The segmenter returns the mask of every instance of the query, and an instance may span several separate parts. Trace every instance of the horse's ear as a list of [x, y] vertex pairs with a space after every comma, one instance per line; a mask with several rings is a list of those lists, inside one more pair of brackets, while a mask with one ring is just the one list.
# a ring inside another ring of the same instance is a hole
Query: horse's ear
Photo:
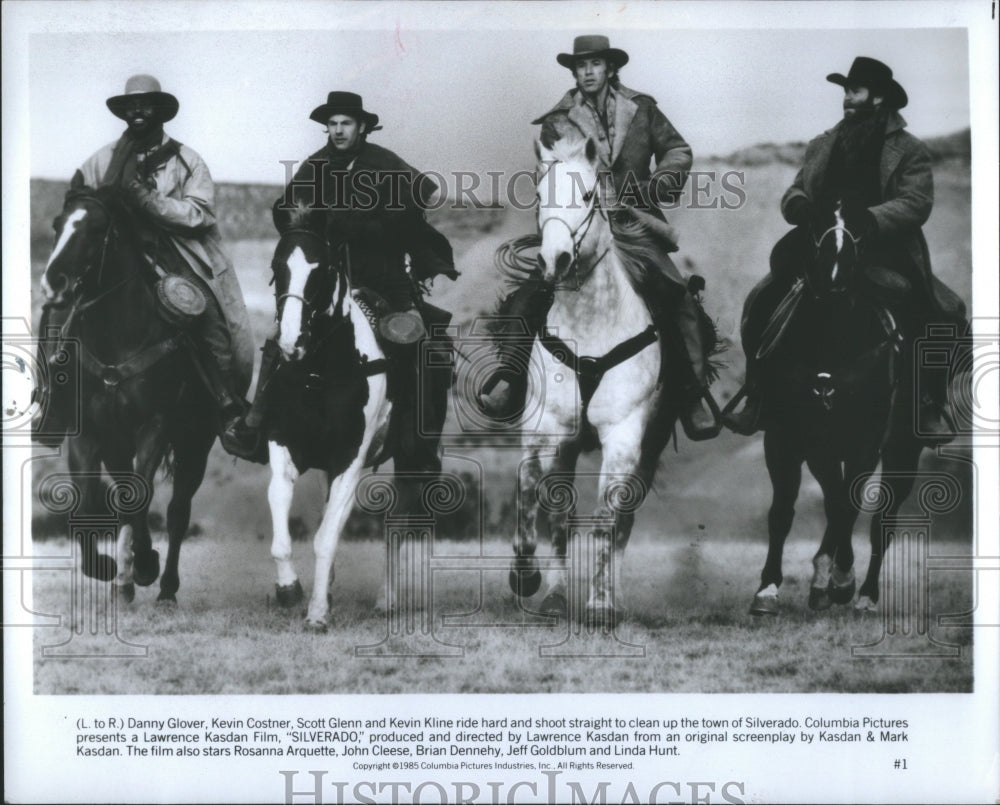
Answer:
[[592, 138], [588, 137], [585, 146], [584, 152], [587, 160], [592, 164], [596, 161], [597, 153], [597, 148]]

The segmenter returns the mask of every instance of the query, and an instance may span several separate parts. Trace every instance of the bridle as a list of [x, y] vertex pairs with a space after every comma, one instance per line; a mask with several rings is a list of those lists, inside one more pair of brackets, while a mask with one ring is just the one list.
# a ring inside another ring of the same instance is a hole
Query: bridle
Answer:
[[[312, 324], [320, 313], [319, 309], [313, 305], [312, 300], [302, 295], [286, 292], [281, 294], [275, 293], [276, 303], [275, 322], [280, 326], [281, 316], [283, 312], [285, 300], [291, 298], [301, 302], [306, 313], [301, 326], [301, 333], [308, 342], [311, 335]], [[282, 234], [282, 238], [292, 235], [305, 235], [321, 244], [325, 255], [329, 254], [330, 249], [328, 240], [313, 230], [306, 227], [293, 227], [285, 230]], [[338, 297], [334, 306], [338, 310], [342, 308], [343, 300], [346, 294], [346, 283], [340, 282], [338, 286]], [[327, 258], [326, 272], [334, 272], [338, 270], [334, 267], [334, 263]], [[342, 321], [338, 320], [334, 323], [339, 325]], [[271, 282], [276, 282], [273, 275]], [[272, 272], [276, 266], [272, 264]]]
[[[580, 248], [590, 229], [597, 215], [610, 224], [607, 213], [599, 201], [599, 195], [596, 182], [589, 192], [590, 196], [586, 216], [573, 228], [568, 222], [557, 216], [548, 217], [539, 228], [540, 237], [544, 238], [545, 227], [554, 222], [562, 224], [569, 233], [573, 247], [572, 260], [568, 268], [578, 267], [579, 263]], [[609, 245], [591, 265], [587, 275], [594, 270], [606, 256], [610, 249]], [[540, 183], [559, 160], [555, 160], [549, 163], [549, 168], [538, 178]], [[576, 275], [578, 283], [583, 279], [577, 271]]]

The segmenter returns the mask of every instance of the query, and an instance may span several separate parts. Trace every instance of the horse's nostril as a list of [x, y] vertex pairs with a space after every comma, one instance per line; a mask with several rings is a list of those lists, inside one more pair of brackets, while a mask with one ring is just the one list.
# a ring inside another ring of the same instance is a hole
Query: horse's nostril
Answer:
[[569, 268], [572, 258], [568, 252], [561, 252], [556, 259], [556, 270], [558, 274], [564, 272]]

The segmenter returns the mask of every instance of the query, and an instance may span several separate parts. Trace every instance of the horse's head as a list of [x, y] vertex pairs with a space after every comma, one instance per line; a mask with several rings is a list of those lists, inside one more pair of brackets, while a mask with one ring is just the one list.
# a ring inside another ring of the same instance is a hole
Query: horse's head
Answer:
[[53, 223], [55, 243], [43, 275], [41, 285], [46, 304], [62, 307], [89, 289], [92, 293], [101, 281], [100, 275], [114, 230], [114, 212], [119, 202], [109, 189], [103, 188], [96, 190], [85, 188], [68, 194], [63, 210]]
[[279, 346], [286, 360], [298, 360], [303, 357], [319, 323], [324, 320], [339, 319], [343, 314], [343, 303], [347, 290], [347, 283], [338, 266], [331, 265], [326, 239], [309, 229], [293, 227], [285, 232], [278, 244], [272, 264], [275, 287]]
[[852, 285], [861, 248], [861, 239], [857, 231], [858, 227], [852, 225], [856, 218], [848, 213], [840, 202], [834, 202], [827, 205], [819, 205], [810, 222], [810, 227], [815, 249], [814, 259], [806, 265], [805, 278], [811, 291], [817, 296], [849, 290]]
[[561, 138], [550, 143], [549, 148], [540, 140], [536, 141], [536, 154], [538, 158], [538, 227], [541, 239], [538, 255], [538, 267], [544, 280], [555, 284], [564, 281], [573, 271], [580, 272], [582, 267], [594, 265], [598, 251], [606, 246], [600, 239], [608, 234], [607, 227], [593, 226], [596, 219], [606, 220], [600, 205], [600, 194], [596, 147], [591, 139], [567, 130]]

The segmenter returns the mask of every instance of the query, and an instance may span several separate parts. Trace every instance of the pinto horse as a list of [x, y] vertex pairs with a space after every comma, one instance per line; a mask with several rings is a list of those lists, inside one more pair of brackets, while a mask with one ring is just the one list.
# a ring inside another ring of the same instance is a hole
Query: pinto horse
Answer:
[[[890, 484], [894, 515], [909, 493], [922, 445], [914, 434], [907, 373], [902, 371], [902, 332], [891, 312], [865, 284], [871, 278], [858, 261], [865, 243], [851, 234], [839, 203], [817, 214], [811, 224], [811, 259], [805, 258], [800, 276], [770, 319], [756, 348], [761, 378], [765, 459], [774, 492], [768, 516], [769, 546], [760, 584], [749, 611], [754, 614], [778, 614], [783, 545], [792, 525], [804, 462], [821, 486], [827, 525], [813, 562], [814, 568], [808, 601], [810, 608], [820, 610], [852, 601], [856, 588], [851, 537], [862, 503], [860, 492], [882, 459], [884, 483]], [[884, 549], [880, 514], [871, 523], [872, 554], [867, 576], [855, 607], [872, 610], [879, 597], [878, 580]]]
[[556, 560], [549, 565], [541, 612], [564, 617], [568, 611], [567, 522], [576, 502], [576, 464], [581, 451], [602, 447], [596, 519], [593, 573], [584, 615], [589, 622], [607, 627], [615, 622], [621, 563], [636, 514], [651, 484], [659, 458], [672, 433], [678, 412], [670, 377], [661, 383], [661, 349], [651, 314], [636, 289], [636, 280], [655, 263], [656, 247], [640, 226], [613, 234], [608, 214], [600, 202], [595, 144], [575, 128], [567, 125], [549, 149], [540, 140], [535, 144], [540, 167], [538, 224], [541, 241], [534, 276], [554, 289], [554, 299], [543, 330], [533, 346], [532, 365], [542, 369], [530, 375], [527, 411], [538, 411], [537, 425], [523, 438], [524, 454], [519, 482], [522, 496], [509, 583], [517, 595], [533, 596], [544, 582], [535, 551], [540, 534], [548, 533]]
[[[293, 563], [288, 520], [295, 482], [301, 473], [312, 468], [325, 472], [329, 488], [325, 511], [314, 538], [315, 568], [313, 588], [306, 616], [306, 629], [318, 631], [326, 630], [331, 600], [328, 590], [333, 578], [333, 562], [338, 540], [353, 506], [356, 487], [364, 469], [393, 458], [397, 481], [404, 485], [401, 498], [410, 503], [413, 490], [403, 478], [434, 472], [435, 457], [429, 459], [426, 453], [436, 450], [436, 441], [426, 433], [439, 433], [444, 416], [451, 369], [445, 366], [446, 383], [434, 369], [420, 375], [426, 439], [405, 439], [398, 432], [406, 426], [394, 421], [388, 373], [393, 362], [376, 339], [375, 301], [370, 307], [363, 289], [352, 293], [345, 261], [331, 258], [326, 240], [305, 225], [309, 213], [301, 211], [279, 241], [273, 262], [280, 361], [269, 387], [271, 416], [265, 421], [272, 475], [268, 490], [273, 526], [272, 554], [277, 566], [276, 598], [281, 606], [292, 607], [305, 597]], [[393, 608], [391, 587], [380, 605]]]
[[128, 487], [136, 474], [144, 480], [149, 493], [135, 511], [122, 512], [115, 559], [99, 552], [95, 532], [81, 538], [83, 573], [98, 580], [114, 580], [115, 590], [126, 602], [134, 599], [135, 585], [150, 586], [160, 574], [159, 554], [151, 545], [148, 511], [155, 473], [170, 451], [173, 494], [167, 510], [168, 553], [157, 600], [174, 603], [179, 585], [178, 564], [181, 543], [190, 522], [191, 501], [203, 478], [207, 459], [216, 434], [214, 407], [199, 375], [184, 333], [161, 317], [153, 285], [155, 278], [137, 239], [133, 211], [116, 188], [105, 187], [71, 193], [55, 223], [55, 244], [41, 281], [45, 303], [63, 322], [54, 354], [58, 357], [68, 338], [79, 344], [82, 369], [80, 387], [80, 433], [68, 440], [69, 471], [80, 478], [82, 504], [86, 512], [99, 515], [104, 497], [100, 475], [102, 464], [114, 481]]

